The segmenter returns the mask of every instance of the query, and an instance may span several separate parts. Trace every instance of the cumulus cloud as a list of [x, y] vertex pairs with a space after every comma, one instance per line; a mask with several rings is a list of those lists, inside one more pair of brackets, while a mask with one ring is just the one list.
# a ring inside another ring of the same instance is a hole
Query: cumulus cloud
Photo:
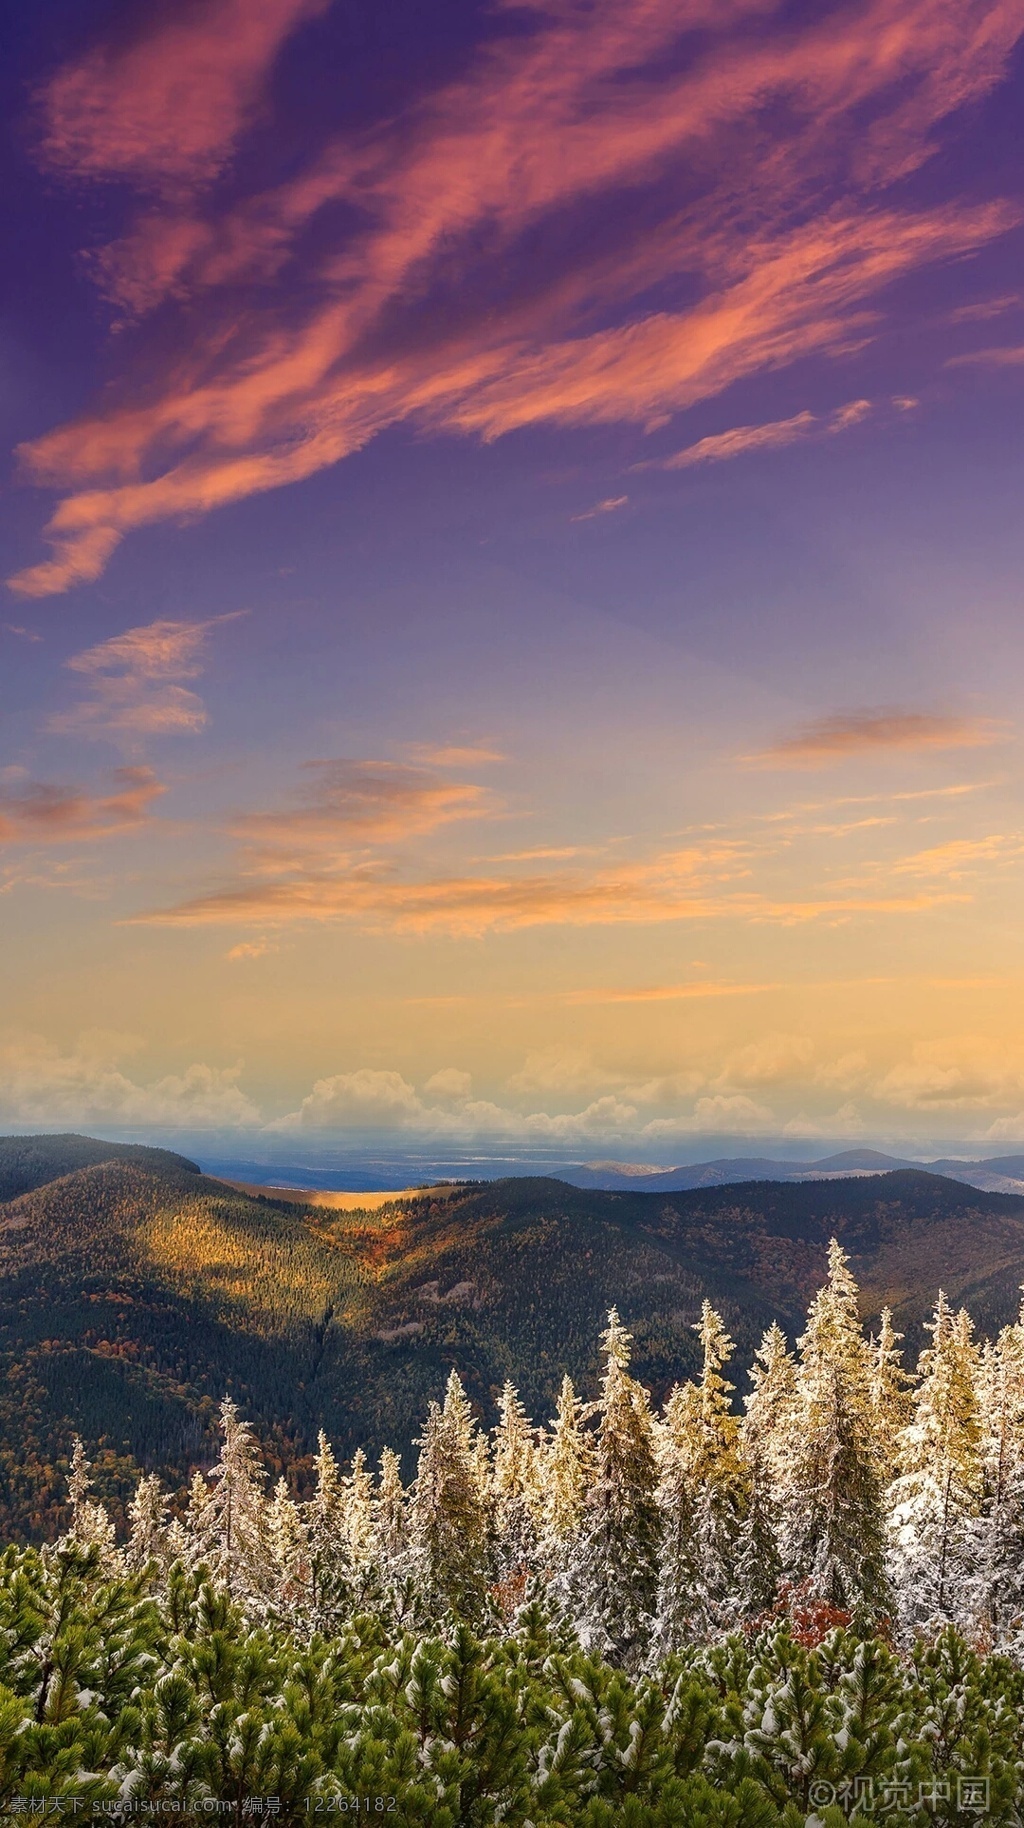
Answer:
[[719, 1093], [698, 1098], [690, 1116], [653, 1119], [644, 1126], [641, 1134], [654, 1140], [701, 1133], [742, 1134], [764, 1133], [778, 1126], [773, 1111], [742, 1094]]
[[773, 1033], [747, 1044], [730, 1055], [716, 1084], [725, 1087], [752, 1087], [787, 1082], [804, 1075], [814, 1052], [814, 1044], [810, 1037], [783, 1033]]
[[[285, 180], [239, 201], [178, 197], [148, 211], [95, 263], [105, 289], [137, 312], [180, 297], [183, 340], [159, 387], [143, 396], [126, 377], [108, 405], [33, 442], [23, 454], [29, 474], [66, 492], [48, 526], [55, 553], [14, 580], [24, 595], [43, 595], [99, 575], [124, 534], [310, 476], [398, 422], [496, 437], [520, 425], [655, 424], [743, 378], [807, 357], [845, 355], [874, 332], [884, 287], [928, 262], [971, 253], [1018, 220], [1012, 207], [953, 198], [927, 209], [878, 202], [882, 190], [930, 157], [943, 119], [1001, 82], [1023, 25], [1014, 0], [878, 0], [791, 17], [779, 0], [599, 0], [591, 7], [534, 8], [532, 26], [485, 40], [472, 66], [390, 122], [316, 146]], [[196, 186], [219, 170], [249, 119], [278, 46], [321, 0], [212, 0], [141, 31], [125, 50], [97, 50], [53, 80], [45, 98], [47, 160], [77, 176], [133, 176], [143, 190]], [[603, 210], [600, 233], [565, 233], [575, 217], [590, 230], [595, 202], [629, 196], [643, 207]], [[694, 302], [651, 308], [652, 294]], [[329, 221], [350, 225], [329, 247]]]
[[5, 1122], [47, 1126], [105, 1123], [193, 1128], [256, 1127], [260, 1122], [260, 1113], [238, 1085], [241, 1068], [219, 1069], [198, 1063], [143, 1085], [126, 1074], [120, 1063], [137, 1045], [129, 1038], [91, 1030], [80, 1037], [75, 1047], [65, 1050], [36, 1034], [9, 1034], [0, 1040], [0, 1111]]
[[166, 790], [149, 767], [125, 767], [112, 771], [116, 790], [106, 795], [91, 793], [84, 788], [29, 781], [10, 792], [0, 788], [0, 844], [48, 844], [96, 840], [135, 831], [148, 822], [153, 804]]
[[436, 1072], [425, 1082], [424, 1091], [429, 1097], [457, 1104], [466, 1102], [470, 1098], [472, 1087], [472, 1079], [469, 1073], [449, 1066]]
[[990, 721], [951, 715], [900, 709], [869, 709], [836, 713], [817, 720], [755, 754], [739, 758], [747, 764], [764, 768], [818, 768], [873, 754], [937, 752], [989, 745], [998, 741], [1004, 732]]
[[876, 1098], [902, 1109], [921, 1112], [966, 1111], [1015, 1103], [1024, 1091], [1024, 1062], [1016, 1049], [998, 1048], [982, 1037], [957, 1036], [917, 1043], [908, 1058], [896, 1062], [872, 1088]]
[[89, 696], [70, 709], [50, 717], [47, 727], [51, 733], [135, 739], [159, 735], [195, 733], [207, 722], [203, 700], [178, 682], [196, 678], [202, 671], [201, 654], [212, 628], [237, 619], [240, 611], [201, 621], [160, 620], [128, 630], [69, 658], [68, 669], [89, 681]]
[[553, 1115], [544, 1111], [522, 1113], [487, 1101], [468, 1098], [469, 1076], [447, 1068], [423, 1088], [435, 1101], [430, 1103], [397, 1071], [365, 1068], [320, 1079], [296, 1110], [266, 1126], [275, 1132], [389, 1130], [448, 1138], [483, 1136], [559, 1141], [623, 1134], [635, 1121], [637, 1108], [608, 1093], [579, 1111]]

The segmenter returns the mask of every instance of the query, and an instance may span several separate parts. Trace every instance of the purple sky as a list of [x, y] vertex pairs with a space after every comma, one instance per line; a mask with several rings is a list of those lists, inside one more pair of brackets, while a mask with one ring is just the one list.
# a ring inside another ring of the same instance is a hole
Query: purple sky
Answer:
[[1019, 722], [1024, 344], [1021, 11], [1007, 0], [888, 0], [808, 7], [761, 0], [632, 0], [356, 9], [331, 0], [200, 0], [79, 6], [42, 0], [8, 22], [3, 420], [10, 475], [0, 503], [9, 582], [0, 617], [0, 920], [3, 924], [0, 1123], [474, 1138], [663, 1154], [701, 1134], [1024, 1139]]

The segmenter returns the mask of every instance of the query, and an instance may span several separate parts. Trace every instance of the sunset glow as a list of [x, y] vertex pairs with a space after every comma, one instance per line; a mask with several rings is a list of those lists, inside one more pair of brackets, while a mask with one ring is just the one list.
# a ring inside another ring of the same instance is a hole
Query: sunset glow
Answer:
[[1021, 771], [1024, 321], [1023, 12], [1012, 0], [607, 0], [346, 8], [331, 0], [135, 0], [83, 8], [42, 0], [9, 23], [4, 359], [6, 604], [0, 610], [0, 1127], [347, 1142], [367, 1137], [668, 1161], [711, 1138], [1024, 1142], [1024, 778]]

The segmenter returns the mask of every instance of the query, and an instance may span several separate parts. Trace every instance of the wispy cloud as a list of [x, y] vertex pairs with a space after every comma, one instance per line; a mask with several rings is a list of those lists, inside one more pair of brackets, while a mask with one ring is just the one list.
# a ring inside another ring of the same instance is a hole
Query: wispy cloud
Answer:
[[486, 744], [453, 744], [440, 745], [418, 744], [412, 746], [410, 752], [416, 760], [428, 766], [444, 768], [472, 768], [478, 766], [502, 763], [508, 759], [503, 753]]
[[153, 803], [167, 790], [148, 767], [127, 767], [114, 770], [115, 791], [107, 795], [93, 794], [82, 788], [30, 781], [13, 792], [0, 791], [0, 844], [48, 844], [94, 840], [137, 830], [148, 821]]
[[53, 733], [136, 739], [158, 735], [193, 733], [203, 728], [208, 718], [201, 698], [177, 682], [198, 677], [202, 670], [201, 654], [211, 630], [244, 612], [232, 612], [201, 622], [188, 622], [163, 619], [124, 632], [71, 657], [66, 666], [89, 681], [91, 695], [66, 711], [52, 715], [46, 727]]
[[[599, 0], [593, 7], [534, 8], [535, 28], [493, 38], [466, 74], [375, 131], [323, 145], [295, 177], [242, 203], [164, 206], [135, 225], [103, 262], [104, 284], [139, 309], [169, 294], [203, 301], [201, 333], [194, 312], [163, 386], [143, 399], [125, 381], [119, 402], [35, 441], [23, 454], [28, 473], [67, 492], [49, 523], [55, 555], [13, 581], [29, 597], [96, 577], [130, 529], [198, 512], [313, 474], [399, 421], [496, 437], [518, 426], [658, 422], [748, 376], [809, 356], [846, 353], [873, 333], [883, 288], [926, 263], [975, 250], [1018, 219], [1011, 207], [954, 200], [920, 211], [878, 203], [880, 189], [929, 157], [942, 118], [998, 84], [1024, 25], [1014, 0], [877, 0], [792, 21], [777, 0], [688, 0]], [[125, 53], [97, 52], [50, 89], [49, 159], [81, 175], [137, 170], [144, 184], [194, 183], [224, 162], [283, 35], [318, 7], [280, 0], [259, 7], [209, 0], [206, 8], [153, 29]], [[530, 260], [537, 225], [643, 189], [644, 210], [608, 210], [584, 257], [573, 235], [554, 237], [565, 254]], [[196, 68], [199, 105], [176, 109], [170, 72]], [[324, 248], [326, 210], [354, 225], [343, 243]], [[177, 33], [196, 22], [201, 52], [179, 57]], [[697, 302], [651, 310], [652, 287]], [[772, 119], [770, 157], [758, 122]], [[833, 204], [840, 176], [846, 206]]]
[[23, 626], [7, 623], [3, 625], [5, 632], [25, 640], [31, 643], [39, 643], [43, 639], [41, 635]]
[[955, 839], [917, 852], [901, 860], [894, 866], [897, 873], [924, 876], [940, 876], [949, 880], [956, 880], [988, 864], [1005, 864], [1019, 861], [1024, 854], [1024, 839], [1018, 834], [991, 834], [976, 839]]
[[609, 514], [628, 504], [629, 498], [626, 494], [618, 497], [604, 499], [585, 511], [570, 517], [575, 522], [586, 521]]
[[853, 757], [896, 752], [948, 751], [991, 745], [1006, 733], [993, 722], [951, 715], [896, 709], [868, 709], [826, 716], [781, 739], [764, 750], [738, 759], [750, 766], [762, 768], [816, 768], [832, 765]]
[[725, 998], [751, 996], [778, 990], [782, 987], [778, 982], [756, 983], [751, 984], [702, 981], [689, 983], [627, 988], [600, 988], [580, 990], [565, 993], [560, 1000], [572, 1005], [607, 1004], [626, 1004]]
[[985, 321], [1004, 314], [1024, 304], [1024, 296], [1018, 293], [1013, 293], [968, 303], [955, 308], [950, 312], [948, 321], [954, 324], [976, 321]]
[[919, 914], [958, 897], [942, 891], [897, 895], [862, 893], [783, 898], [725, 886], [746, 873], [727, 846], [719, 850], [664, 853], [650, 861], [587, 873], [569, 872], [547, 876], [464, 876], [394, 881], [373, 865], [328, 874], [321, 870], [292, 867], [286, 879], [246, 880], [171, 908], [134, 916], [136, 923], [189, 927], [257, 924], [263, 928], [308, 923], [350, 922], [366, 929], [413, 935], [441, 934], [469, 938], [542, 926], [650, 925], [663, 922], [732, 920], [788, 925], [818, 921], [835, 922], [874, 915]]
[[163, 190], [208, 183], [218, 175], [261, 98], [266, 76], [284, 40], [300, 23], [325, 12], [330, 0], [202, 0], [200, 4], [172, 9], [149, 32], [93, 49], [79, 61], [61, 67], [37, 98], [43, 118], [42, 156], [50, 167], [80, 179], [121, 179]]
[[1024, 344], [1009, 346], [988, 347], [950, 357], [945, 364], [948, 368], [973, 365], [999, 368], [1024, 366]]
[[447, 780], [437, 771], [393, 762], [342, 758], [305, 763], [302, 793], [280, 809], [238, 815], [229, 830], [246, 845], [251, 867], [277, 876], [313, 864], [348, 866], [354, 853], [428, 834], [454, 822], [485, 817], [496, 805], [488, 790], [472, 782]]
[[637, 467], [656, 467], [668, 470], [686, 468], [705, 463], [726, 461], [753, 451], [781, 447], [809, 437], [833, 435], [861, 423], [873, 410], [871, 401], [860, 399], [848, 403], [826, 415], [817, 415], [806, 410], [785, 420], [737, 427], [721, 433], [708, 436], [656, 463]]

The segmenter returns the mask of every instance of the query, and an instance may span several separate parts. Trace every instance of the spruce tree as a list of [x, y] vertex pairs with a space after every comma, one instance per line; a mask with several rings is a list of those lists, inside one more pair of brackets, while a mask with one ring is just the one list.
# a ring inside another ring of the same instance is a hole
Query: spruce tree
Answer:
[[979, 1390], [982, 1414], [985, 1495], [984, 1516], [975, 1527], [979, 1586], [977, 1608], [979, 1625], [995, 1644], [1010, 1650], [1019, 1657], [1024, 1649], [1024, 1310], [1016, 1324], [1003, 1329], [994, 1347], [988, 1347], [982, 1357]]
[[469, 1620], [480, 1615], [494, 1571], [491, 1556], [491, 1534], [486, 1493], [481, 1490], [481, 1457], [478, 1450], [478, 1431], [461, 1382], [453, 1371], [449, 1380], [444, 1408], [432, 1402], [420, 1442], [419, 1462], [409, 1504], [411, 1552], [415, 1581], [427, 1605], [437, 1612], [450, 1608]]
[[540, 1506], [538, 1454], [534, 1431], [513, 1384], [506, 1380], [499, 1404], [499, 1422], [493, 1434], [492, 1461], [492, 1484], [498, 1572], [502, 1576], [535, 1568], [538, 1557], [538, 1525]]
[[220, 1423], [223, 1437], [220, 1457], [210, 1473], [211, 1490], [203, 1521], [210, 1538], [209, 1561], [229, 1594], [257, 1596], [265, 1591], [271, 1578], [266, 1529], [265, 1473], [250, 1426], [241, 1420], [235, 1401], [226, 1397], [220, 1407]]
[[725, 1628], [734, 1621], [739, 1607], [736, 1564], [743, 1524], [750, 1505], [749, 1475], [740, 1454], [740, 1423], [731, 1408], [732, 1385], [721, 1374], [734, 1349], [719, 1314], [706, 1299], [696, 1328], [703, 1348], [700, 1382], [683, 1387], [679, 1394], [675, 1434], [677, 1450], [688, 1470], [697, 1568], [699, 1609], [709, 1629]]
[[894, 1441], [911, 1420], [913, 1406], [910, 1391], [914, 1379], [904, 1368], [900, 1343], [904, 1336], [893, 1329], [891, 1308], [884, 1307], [881, 1314], [878, 1338], [872, 1341], [872, 1361], [870, 1383], [870, 1397], [872, 1420], [880, 1466], [884, 1469], [891, 1468]]
[[385, 1448], [381, 1454], [379, 1476], [371, 1501], [374, 1557], [382, 1582], [388, 1584], [400, 1579], [406, 1568], [409, 1550], [406, 1494], [402, 1483], [399, 1457], [391, 1449]]
[[308, 1553], [307, 1532], [298, 1506], [289, 1493], [286, 1480], [282, 1477], [276, 1484], [266, 1515], [266, 1534], [276, 1599], [287, 1614], [295, 1614], [300, 1610], [308, 1588]]
[[104, 1564], [113, 1570], [117, 1565], [119, 1560], [112, 1523], [104, 1505], [92, 1496], [92, 1468], [86, 1456], [81, 1438], [74, 1436], [68, 1483], [68, 1497], [71, 1508], [71, 1520], [68, 1534], [71, 1540], [84, 1549], [94, 1548], [99, 1554]]
[[594, 1481], [587, 1495], [581, 1529], [572, 1556], [568, 1583], [580, 1628], [591, 1642], [616, 1645], [627, 1661], [635, 1661], [648, 1642], [656, 1609], [661, 1521], [656, 1497], [658, 1473], [655, 1451], [655, 1427], [646, 1390], [628, 1374], [632, 1340], [613, 1308], [601, 1341], [604, 1363], [598, 1407]]
[[133, 1570], [144, 1569], [152, 1560], [162, 1565], [168, 1558], [168, 1499], [157, 1474], [151, 1474], [140, 1478], [128, 1510], [129, 1538], [125, 1553], [126, 1566]]
[[785, 1557], [793, 1579], [808, 1583], [814, 1596], [828, 1605], [852, 1610], [863, 1604], [876, 1609], [889, 1603], [885, 1570], [883, 1509], [871, 1409], [871, 1353], [860, 1327], [857, 1288], [840, 1245], [830, 1243], [828, 1280], [811, 1305], [800, 1345], [793, 1466], [787, 1497]]
[[308, 1604], [310, 1624], [314, 1630], [325, 1633], [338, 1628], [351, 1609], [353, 1593], [352, 1571], [348, 1547], [346, 1492], [341, 1472], [325, 1432], [321, 1428], [318, 1438], [318, 1450], [315, 1458], [316, 1484], [313, 1496], [305, 1507], [303, 1519], [305, 1527], [308, 1570]]
[[666, 1401], [663, 1418], [656, 1435], [659, 1481], [656, 1495], [661, 1522], [658, 1583], [654, 1627], [648, 1659], [652, 1666], [704, 1636], [709, 1625], [696, 1534], [692, 1478], [692, 1414], [686, 1391], [677, 1385]]
[[971, 1590], [973, 1549], [983, 1496], [982, 1429], [978, 1389], [979, 1365], [968, 1314], [954, 1315], [941, 1291], [929, 1329], [932, 1341], [921, 1357], [913, 1414], [898, 1443], [901, 1471], [888, 1493], [890, 1560], [902, 1618], [907, 1628], [933, 1621], [964, 1619], [974, 1612], [978, 1595]]
[[781, 1503], [791, 1474], [798, 1412], [797, 1367], [784, 1334], [776, 1321], [764, 1333], [749, 1373], [752, 1390], [744, 1399], [745, 1414], [741, 1426], [742, 1445], [746, 1460], [760, 1470], [767, 1485]]
[[567, 1552], [577, 1536], [583, 1518], [586, 1496], [595, 1476], [596, 1462], [593, 1438], [585, 1425], [590, 1409], [577, 1396], [571, 1379], [566, 1374], [562, 1381], [543, 1461], [543, 1551], [546, 1562], [555, 1570], [564, 1570]]
[[350, 1564], [357, 1580], [365, 1579], [373, 1560], [374, 1541], [373, 1522], [373, 1477], [369, 1470], [365, 1454], [362, 1449], [357, 1449], [343, 1483], [346, 1545]]

